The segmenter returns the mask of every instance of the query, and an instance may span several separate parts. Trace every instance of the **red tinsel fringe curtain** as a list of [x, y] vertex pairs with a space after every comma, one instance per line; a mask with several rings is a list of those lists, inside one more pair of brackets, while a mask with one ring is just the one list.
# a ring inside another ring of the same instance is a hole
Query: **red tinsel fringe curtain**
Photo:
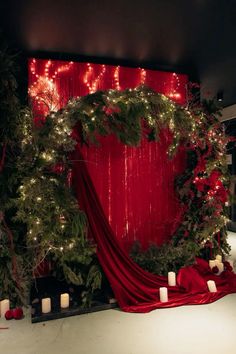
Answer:
[[175, 176], [183, 172], [185, 157], [184, 151], [180, 151], [174, 159], [170, 160], [167, 155], [167, 149], [171, 140], [171, 134], [167, 131], [162, 131], [160, 138], [160, 142], [147, 142], [144, 138], [140, 147], [128, 147], [117, 141], [116, 137], [111, 136], [100, 139], [100, 147], [92, 147], [82, 149], [83, 153], [89, 172], [103, 208], [110, 224], [117, 238], [128, 251], [136, 239], [145, 248], [152, 243], [160, 245], [170, 239], [181, 219], [182, 212], [174, 190], [174, 182]]

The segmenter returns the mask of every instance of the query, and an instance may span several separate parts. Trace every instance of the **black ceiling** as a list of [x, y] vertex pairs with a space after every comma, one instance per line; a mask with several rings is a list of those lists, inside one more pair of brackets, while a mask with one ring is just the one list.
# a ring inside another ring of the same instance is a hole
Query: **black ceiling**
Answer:
[[236, 0], [180, 0], [176, 1], [162, 0], [57, 0], [2, 0], [0, 13], [4, 31], [10, 39], [15, 41], [19, 47], [29, 54], [40, 52], [47, 56], [51, 53], [57, 53], [58, 59], [66, 53], [68, 57], [73, 56], [114, 63], [122, 63], [173, 70], [189, 74], [191, 78], [200, 80], [202, 95], [209, 98], [216, 96], [218, 91], [224, 90], [224, 106], [236, 103]]

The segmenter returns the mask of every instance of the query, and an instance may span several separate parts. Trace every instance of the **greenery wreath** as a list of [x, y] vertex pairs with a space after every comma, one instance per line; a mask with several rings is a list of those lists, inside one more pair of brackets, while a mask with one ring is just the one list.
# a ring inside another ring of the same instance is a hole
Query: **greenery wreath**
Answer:
[[101, 285], [101, 271], [96, 259], [96, 247], [86, 237], [86, 215], [80, 210], [68, 180], [71, 170], [70, 152], [75, 148], [76, 140], [72, 132], [78, 125], [81, 144], [97, 143], [97, 135], [115, 134], [122, 143], [132, 146], [138, 146], [144, 133], [147, 139], [157, 141], [161, 128], [167, 128], [172, 132], [173, 140], [168, 151], [169, 159], [175, 154], [180, 144], [185, 146], [187, 153], [187, 168], [183, 175], [179, 176], [176, 181], [176, 192], [181, 202], [187, 207], [182, 222], [169, 243], [157, 249], [153, 245], [144, 255], [137, 246], [132, 252], [132, 256], [143, 268], [158, 274], [165, 274], [169, 270], [176, 270], [194, 261], [195, 257], [201, 255], [207, 250], [213, 253], [229, 253], [229, 247], [226, 240], [227, 202], [227, 192], [228, 184], [225, 148], [227, 141], [216, 115], [208, 112], [204, 107], [189, 109], [179, 106], [163, 95], [154, 92], [145, 86], [123, 91], [111, 90], [98, 92], [82, 97], [72, 99], [65, 107], [57, 112], [51, 112], [42, 124], [34, 125], [31, 110], [25, 110], [21, 116], [18, 138], [21, 142], [21, 150], [17, 160], [17, 170], [21, 184], [18, 190], [18, 196], [10, 202], [17, 209], [15, 219], [27, 225], [26, 246], [35, 270], [44, 258], [54, 259], [55, 264], [54, 268], [69, 282], [79, 285], [83, 285], [85, 290], [82, 297], [82, 303], [88, 305], [91, 300], [92, 293]]

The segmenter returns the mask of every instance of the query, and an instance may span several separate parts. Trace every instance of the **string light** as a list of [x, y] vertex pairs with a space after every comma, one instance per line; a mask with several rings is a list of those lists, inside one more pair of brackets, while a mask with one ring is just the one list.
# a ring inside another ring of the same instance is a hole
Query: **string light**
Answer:
[[101, 85], [102, 79], [106, 71], [106, 66], [104, 65], [101, 66], [101, 71], [95, 79], [92, 79], [92, 74], [94, 71], [94, 70], [93, 66], [89, 63], [87, 63], [87, 69], [85, 73], [84, 78], [83, 80], [87, 87], [90, 94], [96, 92], [98, 89], [99, 85]]
[[44, 151], [41, 155], [41, 157], [47, 161], [48, 161], [48, 162], [53, 160], [53, 158], [52, 154], [45, 152]]
[[121, 89], [119, 79], [120, 66], [117, 66], [115, 69], [114, 74], [114, 78], [115, 88], [116, 90], [120, 90]]
[[146, 79], [146, 74], [147, 74], [145, 69], [141, 68], [143, 69], [140, 68], [140, 84], [143, 85], [145, 83]]
[[45, 113], [52, 110], [58, 110], [60, 107], [60, 97], [57, 88], [56, 84], [51, 81], [47, 76], [40, 76], [29, 88], [28, 90], [29, 96], [35, 100], [37, 104], [38, 109], [43, 110]]
[[100, 84], [101, 84], [102, 78], [104, 75], [106, 70], [106, 66], [104, 65], [102, 65], [102, 69], [100, 73], [97, 78], [93, 81], [91, 86], [90, 93], [93, 93], [97, 91], [99, 83]]
[[181, 99], [181, 94], [179, 92], [180, 85], [180, 81], [179, 76], [175, 73], [173, 73], [172, 76], [171, 83], [171, 87], [170, 92], [166, 95], [169, 97], [178, 101], [179, 100]]
[[58, 67], [56, 71], [52, 72], [52, 67], [54, 66], [53, 62], [50, 60], [45, 61], [43, 70], [43, 74], [39, 75], [37, 72], [37, 62], [35, 58], [32, 58], [29, 63], [30, 73], [37, 79], [29, 86], [28, 90], [29, 96], [36, 101], [37, 108], [41, 111], [46, 115], [50, 111], [56, 111], [60, 108], [61, 104], [60, 95], [59, 97], [58, 89], [57, 85], [55, 81], [58, 75], [58, 73], [62, 73], [70, 70], [73, 66], [73, 62], [69, 62], [68, 64], [64, 64]]
[[89, 82], [89, 80], [92, 74], [93, 70], [93, 69], [90, 63], [87, 63], [86, 65], [87, 69], [84, 76], [84, 80], [83, 80], [86, 85], [88, 89], [89, 93], [91, 93], [91, 88]]
[[70, 249], [72, 249], [74, 247], [74, 243], [70, 243], [68, 247]]

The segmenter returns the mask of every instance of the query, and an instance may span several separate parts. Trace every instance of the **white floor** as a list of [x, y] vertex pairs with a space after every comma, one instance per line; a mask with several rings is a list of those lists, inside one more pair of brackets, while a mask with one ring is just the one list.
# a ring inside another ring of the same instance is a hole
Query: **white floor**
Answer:
[[[9, 326], [8, 330], [0, 330], [0, 354], [109, 354], [207, 354], [211, 353], [218, 354], [236, 354], [236, 294], [226, 296], [226, 297], [210, 305], [186, 306], [169, 309], [160, 309], [147, 314], [136, 314], [124, 313], [118, 310], [110, 310], [37, 324], [31, 324], [29, 316], [22, 320], [18, 321], [13, 320], [9, 322], [1, 319], [0, 326]], [[231, 258], [236, 260], [236, 234], [229, 232], [229, 241], [232, 246]]]

